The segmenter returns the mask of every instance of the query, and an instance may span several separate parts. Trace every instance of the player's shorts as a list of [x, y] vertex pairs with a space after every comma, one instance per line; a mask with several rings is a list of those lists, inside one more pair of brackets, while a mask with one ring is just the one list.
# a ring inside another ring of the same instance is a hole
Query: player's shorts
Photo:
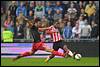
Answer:
[[33, 51], [36, 50], [34, 51], [41, 50], [45, 50], [46, 45], [42, 42], [36, 42], [38, 43], [33, 43], [32, 48], [31, 50]]
[[65, 45], [63, 41], [61, 40], [57, 42], [54, 42], [53, 45], [53, 49], [57, 51], [58, 51], [59, 48], [62, 48], [62, 50], [64, 45]]

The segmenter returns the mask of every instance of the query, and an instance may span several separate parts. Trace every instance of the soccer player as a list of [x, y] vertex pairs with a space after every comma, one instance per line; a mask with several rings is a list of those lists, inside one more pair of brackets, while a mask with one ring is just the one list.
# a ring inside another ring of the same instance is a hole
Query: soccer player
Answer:
[[43, 50], [49, 52], [51, 52], [53, 55], [65, 57], [66, 56], [66, 52], [65, 54], [63, 53], [61, 53], [52, 49], [49, 48], [41, 41], [39, 32], [37, 31], [41, 30], [42, 32], [42, 28], [38, 28], [38, 23], [33, 24], [33, 23], [29, 21], [29, 24], [33, 38], [34, 38], [34, 42], [32, 46], [32, 49], [30, 51], [22, 53], [12, 60], [14, 60], [14, 61], [18, 59], [23, 57], [32, 55], [33, 54], [38, 50]]
[[[68, 56], [73, 57], [75, 57], [73, 56], [77, 53], [72, 53], [72, 51], [68, 49], [66, 45], [63, 41], [63, 39], [61, 35], [60, 34], [59, 29], [58, 31], [59, 26], [59, 22], [56, 22], [55, 24], [49, 27], [43, 29], [46, 30], [46, 33], [50, 34], [53, 40], [53, 49], [56, 51], [58, 51], [59, 48], [63, 49], [65, 54], [66, 52]], [[52, 54], [48, 57], [46, 57], [48, 58], [44, 61], [47, 62], [55, 56], [56, 55]]]

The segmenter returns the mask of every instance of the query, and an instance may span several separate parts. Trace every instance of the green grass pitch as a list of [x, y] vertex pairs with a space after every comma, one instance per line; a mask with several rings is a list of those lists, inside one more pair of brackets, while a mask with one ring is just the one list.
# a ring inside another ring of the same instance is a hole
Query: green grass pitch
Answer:
[[47, 63], [44, 62], [45, 58], [22, 58], [14, 62], [13, 63], [12, 58], [1, 58], [1, 66], [99, 66], [99, 57], [82, 57], [81, 60], [75, 60], [71, 58], [54, 58]]

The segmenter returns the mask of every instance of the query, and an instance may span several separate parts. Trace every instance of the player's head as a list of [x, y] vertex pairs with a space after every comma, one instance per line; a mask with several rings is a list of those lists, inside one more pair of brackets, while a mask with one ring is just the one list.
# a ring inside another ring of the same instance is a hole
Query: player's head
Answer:
[[59, 28], [59, 22], [57, 20], [54, 24], [55, 29], [56, 28]]
[[38, 27], [42, 27], [42, 22], [39, 20], [37, 24]]
[[41, 23], [41, 21], [38, 17], [37, 22], [34, 23], [36, 24], [33, 24], [37, 27], [40, 27]]

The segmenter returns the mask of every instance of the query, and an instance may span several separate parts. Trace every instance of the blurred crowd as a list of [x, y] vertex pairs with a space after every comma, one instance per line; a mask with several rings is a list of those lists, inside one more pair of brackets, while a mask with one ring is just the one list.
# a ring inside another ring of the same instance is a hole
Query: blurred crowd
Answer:
[[[60, 23], [59, 28], [59, 30], [61, 34], [64, 39], [79, 38], [77, 39], [84, 38], [99, 38], [99, 1], [10, 1], [10, 4], [8, 5], [3, 5], [8, 2], [6, 1], [1, 1], [1, 25], [2, 25], [1, 29], [2, 35], [2, 39], [4, 39], [6, 34], [5, 35], [5, 31], [9, 31], [6, 33], [10, 32], [13, 38], [16, 39], [33, 39], [31, 33], [28, 22], [38, 22], [39, 19], [40, 28], [41, 27], [47, 27], [52, 25], [56, 22], [58, 22]], [[44, 32], [40, 32], [42, 38], [47, 37], [47, 39], [51, 37], [47, 35]], [[45, 36], [43, 35], [45, 34]]]

